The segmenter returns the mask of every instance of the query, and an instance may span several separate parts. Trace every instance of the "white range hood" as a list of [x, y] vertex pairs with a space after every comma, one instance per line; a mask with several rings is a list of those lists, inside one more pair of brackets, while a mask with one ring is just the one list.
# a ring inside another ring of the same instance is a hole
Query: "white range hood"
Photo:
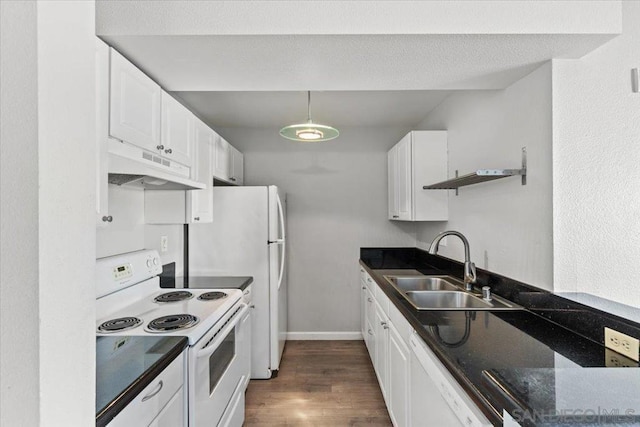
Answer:
[[191, 190], [206, 189], [206, 184], [190, 179], [190, 168], [147, 151], [118, 142], [112, 144], [110, 140], [108, 162], [108, 182], [111, 184], [131, 186], [148, 190]]

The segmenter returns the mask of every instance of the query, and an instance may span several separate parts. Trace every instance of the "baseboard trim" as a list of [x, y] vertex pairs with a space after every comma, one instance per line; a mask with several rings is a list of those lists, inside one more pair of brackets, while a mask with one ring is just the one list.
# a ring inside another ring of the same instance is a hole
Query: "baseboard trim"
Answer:
[[287, 340], [362, 340], [363, 338], [361, 332], [356, 332], [287, 332]]

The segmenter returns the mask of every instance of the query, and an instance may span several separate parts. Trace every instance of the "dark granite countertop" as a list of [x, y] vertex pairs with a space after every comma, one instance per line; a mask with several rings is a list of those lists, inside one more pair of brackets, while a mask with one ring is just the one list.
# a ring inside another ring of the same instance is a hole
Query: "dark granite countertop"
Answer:
[[236, 277], [228, 276], [192, 276], [188, 277], [175, 277], [174, 281], [163, 279], [162, 287], [182, 288], [205, 289], [236, 289], [245, 290], [253, 281], [253, 277], [249, 276]]
[[178, 357], [187, 345], [188, 341], [186, 337], [125, 336], [98, 336], [96, 340], [96, 426], [100, 427], [106, 425], [149, 384], [154, 380], [159, 373]]
[[[503, 409], [515, 417], [522, 414], [522, 408], [495, 390], [502, 389], [517, 396], [521, 393], [516, 378], [526, 369], [540, 373], [571, 369], [578, 376], [589, 378], [592, 372], [603, 372], [597, 375], [606, 376], [611, 373], [611, 382], [621, 369], [604, 368], [606, 361], [605, 348], [592, 336], [578, 333], [570, 328], [550, 320], [547, 315], [563, 320], [567, 317], [556, 300], [550, 305], [542, 302], [549, 293], [516, 282], [507, 284], [506, 278], [481, 272], [482, 279], [492, 284], [492, 291], [527, 308], [515, 311], [416, 311], [403, 296], [382, 277], [383, 269], [415, 269], [424, 274], [450, 274], [459, 278], [463, 268], [450, 260], [443, 262], [436, 257], [410, 249], [405, 250], [361, 249], [361, 263], [384, 292], [493, 424], [501, 426]], [[538, 381], [537, 398], [531, 400], [525, 410], [551, 409], [541, 404], [557, 393], [551, 381]], [[621, 398], [627, 395], [627, 400], [622, 400], [619, 407], [634, 408], [640, 391], [640, 381], [629, 385], [635, 392], [621, 393]], [[593, 392], [598, 382], [594, 382], [591, 388], [593, 397], [597, 398], [610, 390], [603, 384], [602, 393]], [[626, 330], [638, 331], [633, 324], [625, 324]], [[623, 371], [633, 371], [640, 375], [640, 369], [629, 368]], [[592, 314], [582, 319], [600, 318]], [[535, 423], [529, 425], [565, 425]], [[501, 379], [498, 386], [495, 381], [496, 377]], [[597, 405], [597, 400], [591, 400], [591, 404]], [[570, 311], [576, 316], [576, 309]]]
[[562, 368], [542, 369], [516, 368], [484, 371], [483, 378], [492, 393], [506, 406], [513, 407], [512, 416], [523, 425], [549, 426], [572, 425], [615, 425], [636, 426], [640, 425], [640, 397], [638, 393], [640, 385], [640, 369], [612, 369], [608, 368], [566, 369]]

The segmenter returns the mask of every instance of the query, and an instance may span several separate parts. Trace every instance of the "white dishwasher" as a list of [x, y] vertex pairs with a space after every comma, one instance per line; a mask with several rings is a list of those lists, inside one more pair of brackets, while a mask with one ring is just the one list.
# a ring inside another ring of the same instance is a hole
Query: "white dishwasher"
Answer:
[[491, 426], [490, 422], [475, 405], [466, 393], [435, 355], [426, 345], [414, 330], [410, 338], [412, 354], [411, 359], [411, 426]]

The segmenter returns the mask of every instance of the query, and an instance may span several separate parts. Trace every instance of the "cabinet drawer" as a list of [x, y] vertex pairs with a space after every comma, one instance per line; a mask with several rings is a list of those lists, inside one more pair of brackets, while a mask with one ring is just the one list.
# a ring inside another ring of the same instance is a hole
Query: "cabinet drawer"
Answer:
[[387, 317], [389, 316], [389, 309], [390, 303], [389, 299], [384, 292], [378, 285], [374, 283], [374, 289], [375, 287], [374, 295], [376, 300], [380, 306], [382, 310]]
[[184, 378], [184, 352], [168, 366], [141, 392], [109, 423], [109, 427], [114, 427], [147, 426], [153, 421], [176, 393], [183, 386]]
[[409, 323], [406, 319], [396, 307], [393, 303], [389, 303], [389, 318], [391, 322], [394, 326], [405, 344], [409, 347], [409, 340], [413, 331], [413, 329]]
[[375, 294], [375, 288], [377, 288], [377, 286], [374, 281], [366, 271], [362, 274], [362, 280], [363, 282], [369, 290], [370, 291], [374, 294]]

